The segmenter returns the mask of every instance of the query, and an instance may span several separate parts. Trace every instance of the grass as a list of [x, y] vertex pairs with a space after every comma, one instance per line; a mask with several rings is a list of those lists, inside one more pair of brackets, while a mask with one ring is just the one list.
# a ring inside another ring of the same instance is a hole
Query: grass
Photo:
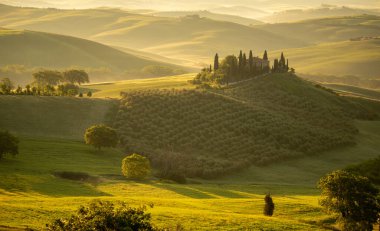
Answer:
[[[100, 153], [80, 142], [57, 139], [38, 139], [26, 137], [21, 138], [20, 155], [15, 158], [8, 158], [1, 161], [0, 175], [2, 179], [0, 186], [0, 207], [3, 212], [0, 215], [0, 225], [21, 228], [28, 226], [34, 228], [42, 228], [44, 224], [58, 217], [63, 217], [76, 210], [78, 206], [95, 199], [126, 201], [134, 206], [154, 204], [154, 208], [148, 211], [152, 213], [154, 224], [161, 227], [174, 227], [179, 223], [187, 229], [207, 230], [214, 229], [234, 230], [247, 228], [251, 229], [296, 230], [319, 230], [320, 226], [312, 223], [324, 220], [327, 216], [323, 214], [317, 204], [317, 197], [318, 191], [310, 187], [267, 186], [223, 184], [213, 184], [179, 185], [155, 181], [135, 182], [123, 180], [115, 176], [120, 175], [120, 163], [124, 154], [116, 149], [106, 150]], [[56, 178], [51, 173], [58, 170], [67, 171], [80, 171], [103, 177], [103, 182], [98, 185], [94, 185]], [[276, 214], [272, 219], [262, 216], [263, 196], [268, 191], [272, 192], [276, 205]]]
[[183, 74], [185, 75], [171, 76], [156, 78], [127, 80], [123, 81], [113, 82], [98, 83], [94, 84], [83, 85], [82, 91], [86, 92], [90, 90], [94, 92], [93, 97], [102, 98], [106, 97], [113, 98], [121, 98], [120, 92], [125, 92], [137, 90], [152, 89], [191, 89], [195, 88], [194, 85], [189, 84], [188, 81], [194, 78], [195, 74]]
[[345, 95], [358, 97], [370, 99], [375, 100], [380, 100], [380, 91], [371, 89], [362, 88], [354, 86], [349, 85], [337, 84], [324, 84], [324, 86], [325, 86], [332, 89], [336, 91], [340, 94]]

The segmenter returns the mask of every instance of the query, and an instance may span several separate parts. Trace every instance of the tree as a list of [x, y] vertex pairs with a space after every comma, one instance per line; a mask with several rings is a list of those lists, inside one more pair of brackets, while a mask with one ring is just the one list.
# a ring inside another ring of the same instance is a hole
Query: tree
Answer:
[[129, 156], [128, 156], [122, 160], [122, 172], [125, 177], [133, 179], [143, 179], [147, 177], [150, 173], [151, 172], [151, 168], [149, 160], [145, 157], [138, 154], [133, 154]]
[[264, 199], [265, 202], [264, 213], [265, 216], [273, 216], [274, 211], [275, 207], [275, 205], [274, 205], [272, 197], [271, 198], [270, 194], [267, 194]]
[[3, 78], [0, 82], [0, 89], [2, 92], [2, 93], [6, 94], [10, 94], [13, 89], [14, 89], [14, 85], [13, 84], [9, 78]]
[[248, 62], [249, 64], [249, 70], [252, 75], [253, 72], [253, 67], [254, 63], [252, 50], [250, 50]]
[[114, 147], [117, 145], [118, 141], [116, 130], [107, 126], [103, 125], [94, 125], [86, 130], [84, 137], [86, 144], [92, 145], [96, 148], [100, 150], [103, 147]]
[[72, 84], [77, 84], [81, 85], [83, 83], [88, 83], [89, 81], [89, 77], [87, 73], [83, 70], [68, 70], [63, 73], [63, 77], [64, 81], [65, 81]]
[[82, 206], [77, 210], [76, 214], [67, 219], [58, 219], [51, 223], [46, 225], [48, 231], [59, 231], [74, 230], [79, 231], [98, 230], [102, 231], [111, 230], [128, 230], [132, 231], [137, 230], [141, 230], [148, 231], [155, 230], [151, 223], [151, 215], [146, 213], [145, 214], [146, 207], [133, 208], [126, 205], [126, 203], [121, 203], [115, 204], [111, 202], [103, 201], [93, 201], [87, 206]]
[[342, 226], [343, 230], [363, 231], [372, 230], [372, 226], [376, 223], [379, 217], [380, 210], [379, 199], [376, 198], [378, 194], [378, 189], [371, 184], [368, 178], [341, 170], [338, 170], [320, 179], [318, 186], [322, 191], [320, 203], [326, 210], [329, 213], [338, 214], [338, 221]]
[[214, 59], [214, 71], [217, 71], [219, 68], [219, 58], [217, 52]]
[[1, 159], [7, 154], [15, 155], [18, 154], [18, 145], [19, 141], [17, 137], [14, 136], [7, 131], [0, 131], [0, 159]]
[[62, 80], [62, 75], [60, 72], [51, 70], [43, 70], [35, 73], [33, 73], [34, 83], [39, 89], [43, 89], [45, 86], [50, 85], [55, 86], [59, 84]]
[[87, 92], [87, 97], [92, 97], [92, 92], [90, 91]]
[[268, 55], [266, 49], [263, 56], [263, 60], [268, 60]]
[[233, 55], [229, 55], [223, 60], [221, 64], [221, 68], [223, 72], [225, 75], [225, 83], [228, 85], [231, 80], [235, 77], [238, 71], [238, 62], [237, 58]]

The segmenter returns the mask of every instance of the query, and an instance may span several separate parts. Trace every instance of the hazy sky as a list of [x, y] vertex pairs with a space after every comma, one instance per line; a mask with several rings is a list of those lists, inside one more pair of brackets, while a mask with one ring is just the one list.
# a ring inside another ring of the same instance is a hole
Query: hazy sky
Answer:
[[380, 0], [326, 0], [322, 1], [316, 0], [288, 0], [284, 1], [276, 0], [207, 0], [209, 1], [201, 0], [122, 0], [0, 0], [0, 3], [22, 6], [49, 7], [62, 8], [89, 8], [105, 6], [139, 9], [173, 10], [187, 10], [210, 9], [223, 6], [243, 6], [270, 11], [278, 11], [284, 9], [295, 8], [314, 7], [319, 6], [322, 4], [330, 4], [362, 7], [367, 8], [380, 7]]

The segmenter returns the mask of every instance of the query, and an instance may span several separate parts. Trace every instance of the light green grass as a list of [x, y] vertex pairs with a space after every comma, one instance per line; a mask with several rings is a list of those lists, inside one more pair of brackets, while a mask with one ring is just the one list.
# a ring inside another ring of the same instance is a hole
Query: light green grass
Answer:
[[84, 92], [90, 91], [94, 92], [93, 97], [97, 97], [101, 98], [105, 97], [116, 98], [120, 98], [120, 92], [125, 91], [135, 90], [158, 89], [191, 89], [196, 87], [188, 83], [188, 79], [189, 80], [193, 79], [196, 74], [192, 72], [191, 74], [187, 74], [175, 76], [170, 76], [158, 78], [140, 79], [129, 80], [114, 82], [110, 82], [93, 84], [83, 85], [81, 90]]
[[[154, 204], [154, 208], [149, 210], [152, 214], [154, 224], [160, 227], [174, 227], [179, 223], [188, 230], [209, 230], [213, 229], [228, 230], [245, 229], [286, 230], [320, 230], [319, 226], [313, 223], [319, 222], [327, 218], [317, 205], [318, 191], [311, 187], [265, 186], [229, 184], [196, 184], [182, 185], [170, 184], [156, 181], [134, 182], [123, 180], [110, 174], [120, 174], [120, 162], [124, 155], [118, 150], [107, 150], [101, 153], [79, 142], [56, 139], [37, 139], [25, 137], [21, 139], [20, 155], [15, 158], [8, 158], [0, 162], [0, 175], [2, 180], [0, 184], [0, 225], [23, 228], [27, 226], [35, 228], [42, 228], [44, 224], [55, 218], [67, 216], [81, 205], [95, 199], [126, 201], [134, 206]], [[75, 182], [56, 178], [52, 175], [52, 171], [65, 171], [85, 172], [103, 177], [103, 182], [97, 185]], [[272, 192], [276, 206], [276, 212], [273, 218], [263, 217], [262, 212], [264, 203], [263, 198], [266, 192]]]

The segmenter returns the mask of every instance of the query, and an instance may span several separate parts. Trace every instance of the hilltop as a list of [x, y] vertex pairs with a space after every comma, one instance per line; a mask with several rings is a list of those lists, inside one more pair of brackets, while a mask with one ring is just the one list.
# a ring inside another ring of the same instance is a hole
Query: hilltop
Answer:
[[[33, 31], [0, 29], [0, 44], [1, 48], [0, 57], [0, 66], [15, 65], [21, 66], [25, 69], [36, 68], [40, 68], [63, 69], [73, 67], [85, 68], [92, 72], [105, 70], [106, 74], [96, 76], [92, 75], [91, 81], [104, 81], [128, 78], [126, 71], [135, 71], [137, 76], [142, 68], [149, 66], [166, 66], [176, 70], [182, 67], [156, 61], [132, 54], [126, 53], [111, 47], [95, 42], [83, 39], [67, 36]], [[14, 80], [19, 83], [31, 82], [31, 74], [26, 75]]]

